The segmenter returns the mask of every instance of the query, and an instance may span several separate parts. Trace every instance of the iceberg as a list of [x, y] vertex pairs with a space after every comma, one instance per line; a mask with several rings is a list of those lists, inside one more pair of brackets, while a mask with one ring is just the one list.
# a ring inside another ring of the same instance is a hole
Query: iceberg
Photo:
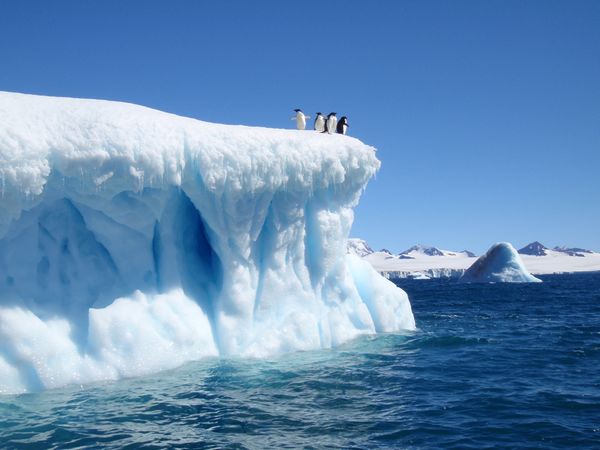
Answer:
[[510, 243], [504, 242], [500, 242], [495, 244], [483, 255], [474, 262], [465, 272], [458, 281], [464, 283], [512, 282], [512, 283], [535, 282], [541, 282], [541, 280], [533, 276], [528, 272], [515, 248]]
[[216, 356], [267, 357], [285, 352], [333, 347], [363, 334], [415, 329], [415, 322], [406, 293], [381, 276], [367, 263], [345, 252], [355, 207], [365, 186], [380, 166], [374, 149], [351, 137], [302, 131], [212, 124], [126, 103], [95, 100], [59, 98], [0, 92], [0, 381], [0, 393], [28, 392], [70, 384], [130, 377], [172, 368], [189, 361]]

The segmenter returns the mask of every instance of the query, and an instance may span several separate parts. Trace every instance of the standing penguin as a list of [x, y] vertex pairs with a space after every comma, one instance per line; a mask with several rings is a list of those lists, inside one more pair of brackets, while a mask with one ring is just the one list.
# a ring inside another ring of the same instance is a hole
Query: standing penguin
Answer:
[[321, 112], [317, 112], [317, 113], [314, 124], [314, 130], [318, 132], [324, 132], [325, 130], [326, 125], [325, 118], [322, 114]]
[[333, 112], [328, 115], [327, 122], [327, 131], [330, 135], [336, 131], [337, 123], [337, 119], [336, 114], [337, 113]]
[[310, 116], [305, 116], [303, 112], [299, 109], [295, 109], [294, 111], [296, 112], [296, 116], [291, 118], [291, 120], [296, 120], [297, 129], [300, 130], [305, 130], [306, 126], [306, 119], [310, 119]]
[[348, 126], [349, 127], [347, 118], [346, 116], [342, 116], [340, 120], [337, 124], [337, 126], [336, 130], [338, 134], [346, 135], [347, 131]]

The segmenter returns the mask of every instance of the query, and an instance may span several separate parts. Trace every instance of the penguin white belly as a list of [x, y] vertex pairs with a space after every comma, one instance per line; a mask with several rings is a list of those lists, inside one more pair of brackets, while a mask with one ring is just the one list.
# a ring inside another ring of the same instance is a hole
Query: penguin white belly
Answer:
[[318, 132], [323, 132], [325, 129], [325, 120], [322, 118], [318, 118], [315, 123], [315, 130]]
[[343, 124], [345, 125], [342, 125], [342, 134], [345, 135], [346, 135], [347, 129], [347, 125]]
[[331, 134], [335, 132], [337, 125], [337, 119], [332, 117], [333, 118], [329, 118], [327, 122], [328, 133]]
[[296, 118], [297, 125], [297, 129], [300, 130], [305, 130], [306, 124], [306, 120], [304, 115], [302, 114], [298, 114]]

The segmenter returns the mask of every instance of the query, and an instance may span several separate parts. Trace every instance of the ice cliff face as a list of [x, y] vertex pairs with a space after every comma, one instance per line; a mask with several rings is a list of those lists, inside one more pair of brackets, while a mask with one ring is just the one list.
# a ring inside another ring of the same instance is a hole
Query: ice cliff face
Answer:
[[460, 282], [471, 283], [502, 282], [541, 282], [541, 280], [531, 275], [525, 267], [518, 253], [510, 243], [502, 242], [493, 245], [489, 250], [472, 264], [465, 272], [459, 280]]
[[282, 352], [334, 346], [362, 334], [413, 329], [415, 325], [407, 295], [379, 275], [366, 262], [346, 253], [346, 243], [358, 197], [379, 166], [373, 149], [350, 137], [314, 133], [210, 124], [130, 104], [0, 93], [0, 392], [22, 392], [87, 381], [137, 375], [177, 366], [187, 361], [213, 355], [267, 356]]

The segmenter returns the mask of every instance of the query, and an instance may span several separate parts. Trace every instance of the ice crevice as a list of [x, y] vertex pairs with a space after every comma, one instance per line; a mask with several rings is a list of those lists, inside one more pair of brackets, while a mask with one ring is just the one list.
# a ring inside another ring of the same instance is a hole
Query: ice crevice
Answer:
[[46, 97], [0, 92], [0, 177], [3, 186], [0, 207], [0, 393], [28, 392], [68, 384], [135, 376], [175, 367], [188, 361], [214, 356], [264, 357], [286, 352], [336, 346], [362, 334], [415, 329], [414, 320], [406, 294], [376, 273], [368, 264], [346, 255], [346, 243], [358, 198], [379, 166], [374, 149], [353, 138], [295, 131], [211, 124], [134, 105], [116, 102]]

